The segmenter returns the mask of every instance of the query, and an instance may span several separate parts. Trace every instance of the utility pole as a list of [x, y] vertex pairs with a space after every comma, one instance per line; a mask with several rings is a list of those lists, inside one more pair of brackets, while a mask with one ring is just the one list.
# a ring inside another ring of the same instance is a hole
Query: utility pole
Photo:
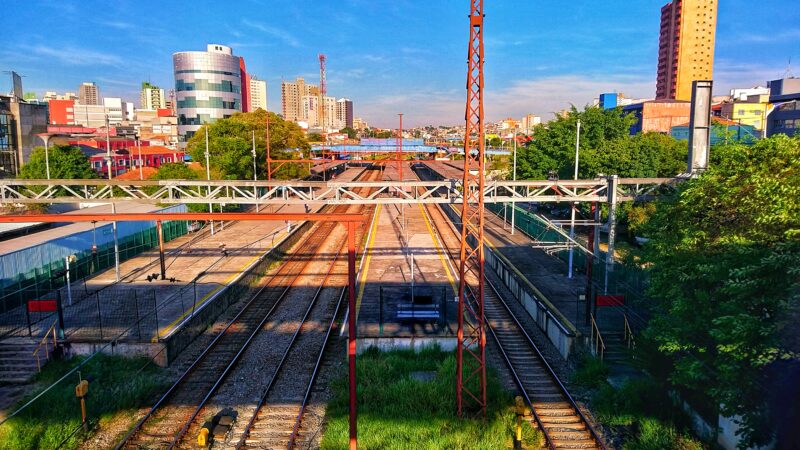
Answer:
[[[254, 181], [258, 182], [257, 175], [257, 165], [255, 135], [255, 130], [253, 130], [252, 135], [252, 150], [253, 162], [254, 174], [253, 172]], [[257, 185], [253, 187], [255, 197], [258, 198]], [[259, 206], [256, 202], [256, 212], [259, 212]]]
[[[116, 221], [112, 221], [113, 238], [114, 242], [115, 264], [115, 279], [118, 283], [121, 279], [120, 274], [120, 266], [118, 242], [117, 223]], [[112, 160], [110, 144], [110, 127], [108, 114], [105, 115], [106, 135], [107, 156], [108, 164], [108, 177], [109, 181], [112, 180]], [[112, 201], [111, 205], [112, 215], [116, 213], [115, 203]], [[113, 186], [111, 192], [113, 197]]]
[[108, 114], [105, 115], [106, 135], [107, 157], [108, 163], [108, 179], [112, 181], [112, 160], [110, 144], [110, 130], [109, 119]]
[[[518, 129], [514, 128], [514, 135], [513, 137], [514, 141], [513, 146], [514, 144], [513, 151], [513, 181], [516, 181], [517, 156], [517, 139], [516, 141], [517, 134], [517, 130]], [[512, 201], [511, 207], [512, 205], [511, 212], [511, 234], [514, 235], [515, 231], [515, 207], [516, 203]]]
[[141, 148], [138, 133], [136, 136], [135, 134], [135, 138], [138, 154], [138, 162], [139, 168], [140, 180], [143, 180], [143, 161], [141, 153]]
[[397, 147], [398, 171], [398, 181], [403, 181], [403, 167], [402, 163], [403, 149], [403, 127], [402, 125], [403, 113], [399, 113], [399, 132], [397, 140]]
[[[207, 181], [210, 181], [210, 160], [209, 145], [208, 124], [205, 124], [205, 155], [206, 163]], [[211, 228], [211, 235], [215, 235], [214, 224], [213, 218], [210, 222]], [[209, 212], [213, 214], [213, 206], [211, 202], [209, 202]], [[207, 190], [209, 197], [211, 192], [211, 186], [209, 183]]]
[[[574, 234], [576, 209], [576, 203], [571, 204], [571, 216], [569, 237], [570, 239], [570, 243], [568, 267], [568, 277], [570, 280], [573, 276]], [[576, 144], [575, 151], [574, 180], [578, 180], [579, 153], [581, 121], [580, 118], [577, 122]]]
[[49, 181], [50, 177], [49, 156], [49, 144], [50, 136], [44, 136], [43, 139], [45, 142], [45, 153], [46, 173], [46, 177]]

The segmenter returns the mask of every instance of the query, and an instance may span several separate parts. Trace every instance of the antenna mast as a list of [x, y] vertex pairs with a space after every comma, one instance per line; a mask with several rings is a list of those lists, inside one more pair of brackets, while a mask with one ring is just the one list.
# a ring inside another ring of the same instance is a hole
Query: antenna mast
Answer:
[[325, 97], [327, 92], [326, 87], [326, 54], [320, 54], [318, 55], [320, 67], [320, 84], [319, 88], [320, 98], [319, 113], [320, 125], [322, 128], [323, 135], [326, 135], [325, 116]]

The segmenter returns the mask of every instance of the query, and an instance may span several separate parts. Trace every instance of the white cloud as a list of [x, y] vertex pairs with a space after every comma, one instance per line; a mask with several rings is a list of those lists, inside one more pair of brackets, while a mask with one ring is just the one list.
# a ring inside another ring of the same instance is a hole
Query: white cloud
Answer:
[[56, 48], [43, 45], [37, 45], [33, 46], [24, 46], [24, 49], [37, 56], [52, 59], [67, 65], [95, 65], [116, 66], [120, 67], [125, 64], [122, 58], [116, 55], [83, 48], [67, 47]]
[[301, 45], [298, 39], [291, 34], [283, 30], [258, 22], [252, 21], [245, 19], [241, 22], [247, 26], [281, 40], [286, 44], [292, 47], [300, 47]]
[[527, 80], [516, 80], [508, 87], [497, 89], [487, 89], [485, 100], [486, 120], [498, 120], [508, 116], [519, 117], [529, 113], [534, 113], [548, 119], [556, 112], [569, 107], [571, 103], [580, 108], [589, 103], [601, 93], [610, 92], [624, 92], [628, 97], [641, 98], [651, 98], [654, 94], [656, 81], [647, 77], [619, 76], [593, 76], [563, 75]]

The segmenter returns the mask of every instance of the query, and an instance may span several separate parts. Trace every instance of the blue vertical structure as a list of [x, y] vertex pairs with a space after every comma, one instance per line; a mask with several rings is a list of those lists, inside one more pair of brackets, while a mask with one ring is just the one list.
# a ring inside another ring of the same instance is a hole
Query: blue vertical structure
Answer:
[[618, 105], [618, 93], [605, 93], [600, 95], [599, 100], [599, 104], [600, 108], [608, 110], [609, 109], [615, 109]]

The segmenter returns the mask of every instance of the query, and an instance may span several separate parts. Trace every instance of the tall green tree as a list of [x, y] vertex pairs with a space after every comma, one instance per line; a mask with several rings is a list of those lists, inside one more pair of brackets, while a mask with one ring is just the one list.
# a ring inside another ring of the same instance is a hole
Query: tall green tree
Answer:
[[[47, 152], [51, 179], [82, 179], [99, 178], [98, 174], [92, 169], [87, 156], [83, 154], [78, 147], [70, 146], [52, 145]], [[47, 164], [45, 151], [45, 147], [37, 147], [31, 152], [29, 160], [20, 170], [20, 177], [27, 179], [47, 179]]]
[[[199, 173], [183, 163], [167, 163], [161, 165], [156, 173], [149, 178], [152, 180], [196, 180], [201, 178]], [[190, 203], [186, 205], [190, 212], [208, 212], [208, 204], [203, 204]], [[197, 192], [201, 192], [205, 187], [184, 187], [184, 189], [193, 189]], [[154, 192], [157, 187], [152, 187]]]
[[769, 412], [766, 407], [767, 387], [763, 377], [765, 368], [779, 359], [794, 357], [781, 340], [781, 331], [796, 324], [788, 323], [787, 312], [797, 307], [800, 290], [800, 139], [777, 136], [749, 146], [739, 145], [716, 147], [712, 153], [712, 165], [699, 178], [683, 183], [676, 194], [657, 202], [654, 214], [642, 229], [651, 240], [644, 248], [643, 261], [650, 273], [650, 294], [654, 300], [652, 319], [645, 334], [673, 364], [669, 375], [672, 382], [689, 390], [699, 391], [715, 402], [725, 416], [741, 416], [743, 446], [765, 444], [771, 440]]
[[688, 148], [687, 144], [668, 136], [652, 133], [642, 135], [630, 136], [630, 127], [636, 121], [632, 115], [623, 113], [620, 108], [608, 110], [595, 107], [587, 107], [582, 112], [573, 106], [566, 116], [559, 116], [553, 121], [535, 128], [532, 141], [519, 150], [517, 177], [525, 179], [545, 179], [550, 171], [555, 171], [560, 178], [572, 178], [574, 171], [577, 122], [581, 121], [579, 176], [583, 178], [592, 178], [602, 173], [608, 175], [615, 174], [625, 177], [640, 177], [673, 176], [685, 171]]
[[[209, 135], [209, 155], [211, 170], [220, 179], [237, 179], [244, 180], [253, 178], [253, 162], [252, 147], [253, 133], [255, 133], [256, 157], [256, 166], [259, 179], [266, 179], [266, 120], [269, 113], [270, 153], [272, 159], [300, 159], [303, 151], [307, 153], [311, 148], [298, 124], [286, 121], [276, 114], [259, 109], [255, 112], [237, 113], [226, 119], [221, 119], [207, 126]], [[205, 165], [205, 129], [201, 128], [187, 143], [187, 149], [193, 160]], [[272, 177], [280, 179], [302, 177], [308, 174], [307, 168], [294, 165], [284, 165]]]

